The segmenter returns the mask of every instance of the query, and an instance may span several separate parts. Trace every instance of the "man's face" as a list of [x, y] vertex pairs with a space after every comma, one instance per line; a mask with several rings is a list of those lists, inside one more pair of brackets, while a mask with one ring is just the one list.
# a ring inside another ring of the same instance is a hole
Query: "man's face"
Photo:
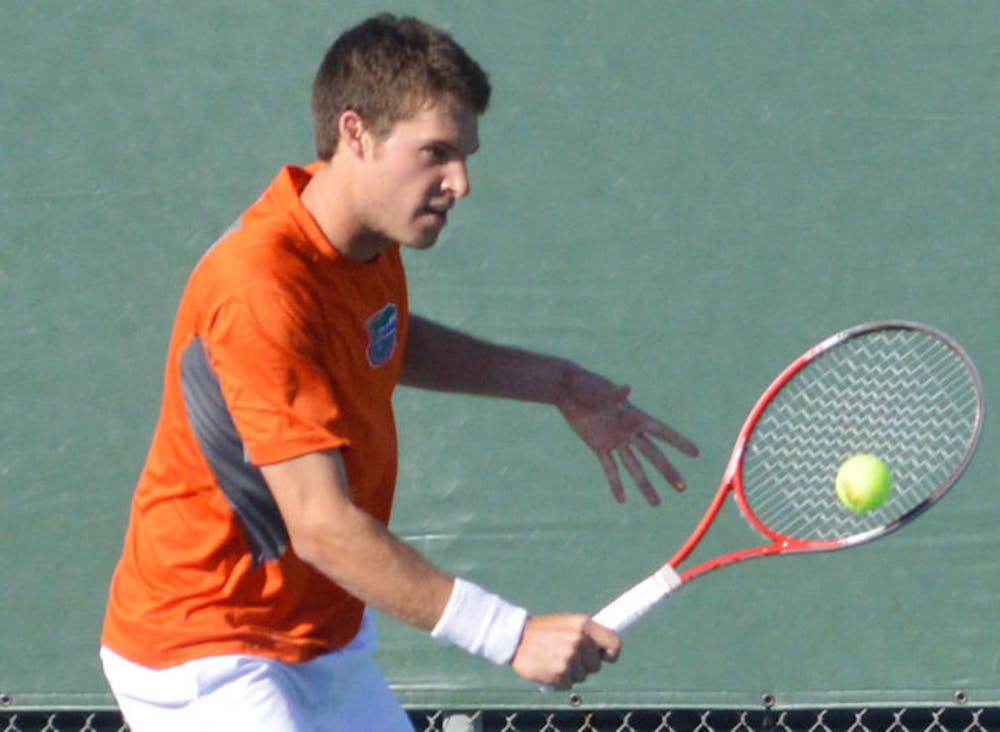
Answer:
[[372, 233], [407, 247], [423, 249], [433, 246], [447, 221], [447, 212], [471, 190], [466, 161], [479, 147], [477, 114], [446, 95], [432, 104], [424, 105], [412, 116], [397, 122], [384, 137], [370, 136], [369, 157], [364, 168], [362, 198], [365, 212], [365, 224]]

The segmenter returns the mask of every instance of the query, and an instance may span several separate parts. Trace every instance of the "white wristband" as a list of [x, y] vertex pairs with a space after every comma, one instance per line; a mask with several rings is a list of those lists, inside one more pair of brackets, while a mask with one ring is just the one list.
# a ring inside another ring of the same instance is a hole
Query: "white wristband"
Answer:
[[528, 615], [526, 610], [514, 605], [477, 585], [456, 577], [449, 600], [441, 617], [431, 632], [433, 638], [447, 640], [471, 653], [480, 655], [499, 665], [507, 664], [512, 658], [519, 644]]

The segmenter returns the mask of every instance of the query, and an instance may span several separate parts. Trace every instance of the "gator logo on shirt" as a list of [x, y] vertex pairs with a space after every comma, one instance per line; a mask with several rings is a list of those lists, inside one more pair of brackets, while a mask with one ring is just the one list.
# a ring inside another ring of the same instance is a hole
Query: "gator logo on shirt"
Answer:
[[397, 343], [397, 326], [398, 320], [396, 304], [389, 303], [371, 317], [367, 322], [369, 341], [366, 353], [368, 361], [373, 367], [382, 366], [391, 359], [395, 351]]

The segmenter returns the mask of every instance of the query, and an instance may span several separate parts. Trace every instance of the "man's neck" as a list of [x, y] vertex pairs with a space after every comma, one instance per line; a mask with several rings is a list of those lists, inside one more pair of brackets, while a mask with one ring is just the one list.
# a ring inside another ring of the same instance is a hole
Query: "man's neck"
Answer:
[[334, 159], [323, 163], [303, 190], [300, 196], [303, 205], [312, 216], [330, 243], [340, 254], [349, 259], [359, 261], [370, 261], [392, 244], [384, 238], [366, 229], [356, 215], [349, 191], [342, 185]]

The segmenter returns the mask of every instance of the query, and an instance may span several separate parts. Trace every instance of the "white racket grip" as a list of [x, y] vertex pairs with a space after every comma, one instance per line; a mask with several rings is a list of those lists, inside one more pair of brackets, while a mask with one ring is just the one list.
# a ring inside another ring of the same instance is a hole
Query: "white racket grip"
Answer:
[[665, 565], [653, 574], [627, 590], [592, 617], [594, 621], [619, 633], [631, 625], [674, 589], [680, 586], [683, 582], [679, 574], [669, 565]]

